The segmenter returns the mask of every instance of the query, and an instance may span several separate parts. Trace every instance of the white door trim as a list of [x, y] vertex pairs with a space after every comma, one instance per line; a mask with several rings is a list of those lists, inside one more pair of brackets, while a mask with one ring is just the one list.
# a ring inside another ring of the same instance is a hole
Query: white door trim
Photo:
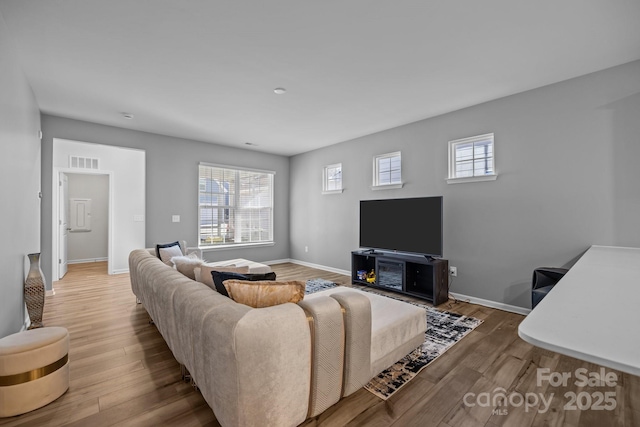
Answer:
[[[58, 188], [59, 194], [58, 205], [59, 209], [58, 211], [63, 220], [59, 221], [58, 230], [59, 243], [58, 248], [58, 259], [61, 260], [57, 263], [58, 275], [59, 278], [64, 277], [67, 271], [68, 242], [69, 222], [68, 214], [69, 212], [66, 206], [60, 206], [60, 203], [66, 203], [68, 199], [68, 174], [61, 172], [58, 176], [59, 185]], [[59, 237], [66, 237], [66, 242], [61, 242]], [[63, 192], [67, 192], [64, 195]]]

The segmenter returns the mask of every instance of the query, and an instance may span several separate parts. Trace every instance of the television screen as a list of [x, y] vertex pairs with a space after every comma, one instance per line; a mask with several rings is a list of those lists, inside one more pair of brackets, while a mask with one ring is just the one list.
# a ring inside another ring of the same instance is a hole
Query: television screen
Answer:
[[360, 202], [360, 248], [367, 248], [414, 253], [440, 257], [443, 255], [442, 230], [443, 213], [442, 204], [442, 196], [431, 197], [378, 200], [368, 200]]

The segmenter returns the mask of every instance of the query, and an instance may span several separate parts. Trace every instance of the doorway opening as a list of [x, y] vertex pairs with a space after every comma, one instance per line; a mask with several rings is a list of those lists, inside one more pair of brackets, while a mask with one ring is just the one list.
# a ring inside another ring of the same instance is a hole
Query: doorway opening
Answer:
[[109, 274], [113, 274], [111, 258], [112, 202], [112, 173], [99, 171], [79, 171], [75, 169], [57, 169], [57, 193], [53, 200], [54, 227], [52, 282], [62, 279], [67, 271], [68, 264], [106, 261]]

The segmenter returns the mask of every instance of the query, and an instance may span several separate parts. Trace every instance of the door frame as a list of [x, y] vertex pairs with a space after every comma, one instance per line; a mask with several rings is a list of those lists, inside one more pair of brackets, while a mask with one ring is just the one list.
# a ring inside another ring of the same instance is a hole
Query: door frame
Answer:
[[[65, 255], [65, 264], [68, 265], [68, 250], [69, 228], [69, 209], [65, 206], [60, 206], [61, 201], [69, 200], [68, 189], [68, 183], [69, 175], [63, 171], [58, 174], [59, 185], [58, 188], [58, 205], [59, 209], [58, 212], [59, 216], [58, 235], [59, 238], [58, 243], [58, 256], [61, 261], [61, 255], [60, 253], [62, 250], [61, 246], [63, 246], [67, 253]], [[60, 261], [56, 264], [58, 272], [58, 278], [61, 278], [65, 276], [61, 272], [62, 263]], [[61, 226], [65, 225], [60, 220], [61, 216], [66, 216], [66, 229]], [[66, 235], [66, 244], [61, 244], [60, 238], [64, 235]], [[66, 194], [62, 195], [62, 191], [65, 187], [64, 181], [66, 180]], [[65, 275], [66, 273], [66, 265], [65, 267]]]
[[108, 249], [107, 253], [108, 261], [108, 274], [114, 274], [112, 263], [113, 255], [113, 235], [114, 231], [113, 222], [114, 213], [113, 175], [113, 171], [76, 169], [72, 168], [58, 168], [54, 167], [52, 177], [52, 217], [52, 246], [51, 250], [52, 256], [51, 260], [52, 264], [51, 273], [53, 277], [51, 279], [52, 284], [60, 279], [58, 266], [59, 260], [59, 220], [60, 178], [60, 173], [82, 175], [104, 175], [108, 176], [108, 241]]

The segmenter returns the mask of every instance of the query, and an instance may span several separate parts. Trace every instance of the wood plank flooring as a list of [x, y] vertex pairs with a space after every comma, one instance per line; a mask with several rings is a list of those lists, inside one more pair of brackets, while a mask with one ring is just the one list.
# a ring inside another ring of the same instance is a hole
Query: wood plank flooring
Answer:
[[[640, 378], [607, 369], [618, 376], [616, 386], [576, 385], [575, 370], [583, 367], [588, 372], [597, 372], [600, 367], [531, 346], [517, 337], [517, 327], [523, 316], [472, 304], [448, 302], [438, 308], [484, 319], [484, 323], [424, 370], [386, 402], [363, 389], [344, 399], [320, 415], [302, 423], [305, 427], [354, 426], [429, 426], [446, 427], [487, 426], [640, 426]], [[179, 366], [142, 306], [137, 304], [131, 291], [128, 274], [106, 275], [106, 263], [70, 264], [68, 276], [53, 285], [57, 294], [46, 298], [44, 321], [47, 326], [64, 326], [70, 331], [70, 390], [50, 405], [22, 416], [0, 419], [0, 426], [173, 426], [218, 426], [215, 416], [199, 393], [181, 380]], [[280, 280], [321, 278], [348, 285], [350, 277], [292, 264], [272, 265]], [[538, 381], [537, 368], [548, 368], [550, 372], [569, 373], [573, 376], [567, 383], [553, 386], [547, 381]], [[607, 393], [615, 406], [612, 411], [589, 409], [601, 395], [597, 393]], [[493, 399], [501, 390], [509, 401], [486, 406], [480, 405], [482, 393]], [[579, 397], [575, 410], [565, 408], [571, 401], [564, 393], [574, 393]], [[536, 400], [541, 395], [550, 402], [545, 405]], [[518, 396], [526, 397], [529, 406], [518, 400]]]

